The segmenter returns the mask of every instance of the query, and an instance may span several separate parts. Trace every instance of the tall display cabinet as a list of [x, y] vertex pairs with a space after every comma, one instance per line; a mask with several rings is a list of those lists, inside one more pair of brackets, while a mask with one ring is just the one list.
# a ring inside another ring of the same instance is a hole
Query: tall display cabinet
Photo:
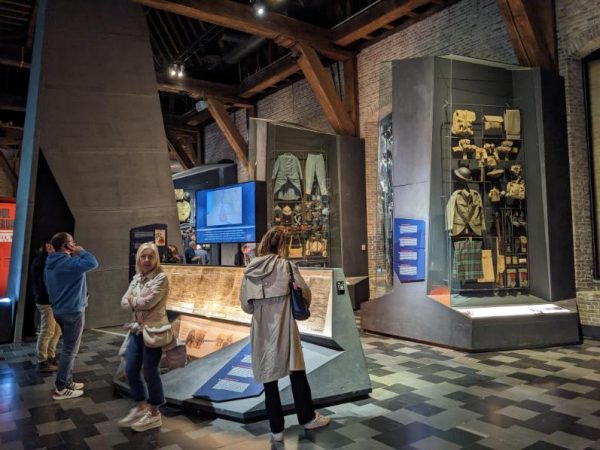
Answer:
[[394, 271], [392, 292], [361, 306], [363, 329], [475, 351], [565, 344], [579, 341], [577, 313], [554, 303], [575, 297], [568, 159], [563, 86], [560, 77], [538, 70], [458, 57], [432, 57], [395, 61], [385, 66], [392, 71], [392, 149], [393, 233], [389, 236], [394, 242], [392, 256]]
[[267, 211], [269, 225], [283, 225], [287, 234], [287, 256], [301, 267], [342, 267], [346, 277], [366, 277], [368, 273], [367, 244], [364, 141], [360, 138], [323, 133], [286, 123], [253, 118], [250, 123], [250, 159], [255, 166], [255, 180], [267, 182]]

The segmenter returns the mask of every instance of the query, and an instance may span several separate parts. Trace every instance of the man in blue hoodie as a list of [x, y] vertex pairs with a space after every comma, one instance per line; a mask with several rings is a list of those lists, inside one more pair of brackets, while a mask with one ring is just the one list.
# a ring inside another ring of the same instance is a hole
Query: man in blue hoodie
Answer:
[[50, 303], [56, 320], [62, 330], [63, 344], [58, 363], [58, 368], [53, 396], [54, 400], [59, 400], [78, 397], [83, 395], [83, 384], [72, 381], [72, 372], [74, 361], [79, 349], [85, 318], [84, 313], [88, 303], [88, 294], [86, 280], [86, 273], [99, 266], [95, 256], [76, 244], [72, 236], [64, 231], [54, 235], [50, 241], [55, 251], [48, 256], [44, 272], [45, 281]]

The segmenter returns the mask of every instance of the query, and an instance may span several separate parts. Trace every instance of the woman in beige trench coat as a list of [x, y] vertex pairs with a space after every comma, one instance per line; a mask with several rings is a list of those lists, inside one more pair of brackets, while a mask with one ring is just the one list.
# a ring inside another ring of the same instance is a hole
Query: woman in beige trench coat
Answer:
[[265, 405], [273, 441], [283, 441], [284, 419], [277, 380], [289, 375], [299, 423], [309, 430], [327, 425], [331, 421], [314, 410], [310, 388], [306, 375], [299, 331], [292, 314], [289, 284], [290, 276], [289, 267], [293, 270], [294, 278], [298, 286], [302, 288], [304, 297], [309, 303], [311, 298], [310, 290], [295, 265], [284, 258], [285, 246], [285, 236], [282, 227], [273, 227], [265, 234], [258, 247], [258, 256], [252, 260], [245, 270], [240, 295], [242, 309], [252, 315], [251, 336], [253, 374], [256, 382], [265, 384]]

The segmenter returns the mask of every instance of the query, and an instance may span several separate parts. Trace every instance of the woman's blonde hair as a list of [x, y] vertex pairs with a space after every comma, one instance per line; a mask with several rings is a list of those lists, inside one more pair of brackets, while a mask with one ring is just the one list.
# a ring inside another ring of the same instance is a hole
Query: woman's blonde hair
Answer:
[[140, 260], [141, 255], [145, 250], [150, 249], [154, 255], [155, 262], [155, 266], [152, 271], [158, 271], [162, 270], [160, 266], [160, 257], [158, 249], [154, 242], [147, 242], [142, 244], [141, 244], [136, 253], [136, 260], [135, 258], [136, 263], [135, 268], [136, 266], [136, 273], [141, 274], [142, 270]]
[[270, 254], [277, 254], [280, 256], [284, 256], [285, 250], [285, 233], [284, 228], [279, 226], [275, 226], [268, 230], [263, 237], [258, 247], [257, 252], [258, 256], [262, 256]]

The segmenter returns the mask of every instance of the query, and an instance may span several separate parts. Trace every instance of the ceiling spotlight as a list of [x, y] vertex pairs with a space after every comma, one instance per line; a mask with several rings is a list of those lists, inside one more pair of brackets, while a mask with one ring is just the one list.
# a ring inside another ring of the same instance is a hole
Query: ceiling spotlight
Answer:
[[178, 78], [182, 78], [184, 74], [184, 68], [185, 70], [184, 64], [176, 63], [169, 66], [169, 75], [174, 78], [176, 77]]
[[266, 7], [262, 0], [255, 0], [253, 6], [255, 11], [255, 15], [259, 17], [261, 17], [265, 15], [266, 11]]

